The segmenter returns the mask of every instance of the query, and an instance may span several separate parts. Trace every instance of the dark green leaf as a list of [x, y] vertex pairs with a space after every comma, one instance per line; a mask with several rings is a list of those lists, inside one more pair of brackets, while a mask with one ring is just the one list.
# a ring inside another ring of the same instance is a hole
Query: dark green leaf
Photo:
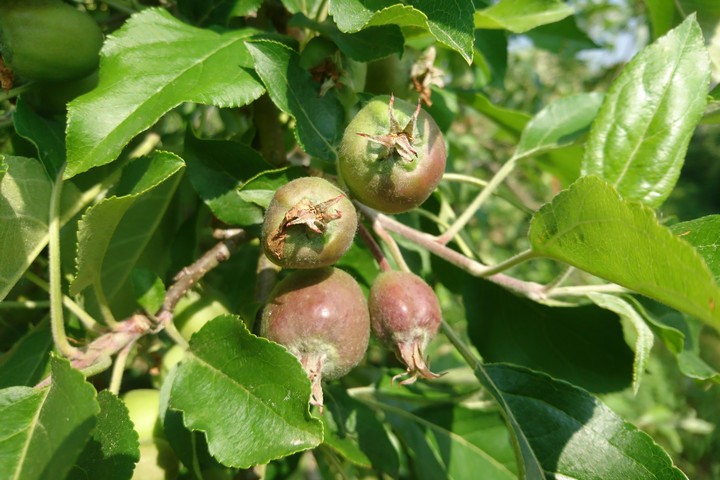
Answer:
[[591, 176], [581, 178], [538, 211], [532, 220], [529, 235], [533, 250], [539, 254], [565, 262], [702, 319], [716, 329], [720, 328], [720, 292], [709, 269], [695, 250], [686, 242], [675, 236], [665, 227], [659, 224], [652, 210], [641, 204], [621, 199], [613, 187], [601, 179]]
[[50, 118], [42, 117], [29, 108], [26, 102], [20, 99], [17, 103], [13, 118], [16, 131], [19, 135], [32, 143], [37, 150], [39, 159], [42, 161], [49, 176], [54, 179], [65, 161], [65, 125], [60, 121]]
[[324, 399], [325, 411], [322, 417], [325, 432], [324, 442], [353, 463], [368, 468], [376, 469], [389, 475], [393, 478], [397, 478], [399, 465], [398, 455], [383, 426], [371, 409], [361, 402], [349, 396], [345, 390], [334, 386], [326, 385], [324, 389]]
[[177, 5], [179, 12], [186, 18], [192, 20], [192, 23], [200, 25], [228, 25], [233, 18], [245, 16], [256, 12], [262, 3], [262, 0], [178, 0]]
[[243, 199], [238, 188], [249, 179], [271, 167], [257, 151], [245, 145], [232, 141], [210, 140], [201, 140], [188, 131], [185, 140], [185, 155], [188, 176], [198, 194], [218, 218], [227, 224], [244, 226], [262, 223], [263, 213], [256, 205]]
[[296, 15], [291, 20], [291, 25], [315, 30], [330, 38], [345, 55], [360, 62], [366, 62], [386, 57], [393, 54], [403, 55], [404, 39], [401, 31], [397, 25], [387, 25], [372, 27], [353, 33], [345, 33], [340, 31], [332, 21], [318, 22], [310, 19], [303, 15]]
[[720, 282], [720, 215], [711, 215], [700, 218], [675, 224], [670, 227], [671, 232], [691, 244], [702, 257], [712, 272], [716, 282]]
[[527, 299], [517, 297], [505, 289], [484, 280], [468, 277], [463, 297], [468, 321], [468, 334], [484, 360], [488, 362], [506, 362], [534, 368], [596, 392], [617, 391], [630, 385], [632, 377], [633, 354], [625, 342], [617, 315], [592, 305], [576, 307], [551, 307], [539, 304]]
[[507, 45], [507, 36], [504, 32], [496, 30], [476, 30], [474, 37], [475, 54], [474, 59], [474, 65], [480, 67], [487, 78], [483, 83], [501, 87], [503, 86], [507, 69], [508, 58]]
[[559, 21], [573, 14], [573, 8], [559, 0], [502, 0], [497, 3], [474, 14], [474, 23], [476, 28], [495, 29], [504, 29], [516, 33], [522, 33], [542, 25]]
[[357, 398], [384, 412], [393, 429], [408, 450], [413, 466], [413, 478], [430, 480], [439, 478], [496, 480], [517, 478], [514, 466], [515, 461], [506, 428], [497, 412], [488, 412], [473, 410], [457, 405], [445, 404], [421, 408], [414, 407], [399, 398], [377, 394], [371, 397], [362, 395]]
[[297, 123], [295, 129], [297, 140], [307, 153], [325, 160], [334, 161], [337, 155], [336, 146], [342, 136], [344, 112], [334, 90], [331, 90], [321, 97], [319, 93], [319, 84], [315, 83], [309, 73], [299, 66], [299, 55], [287, 46], [273, 41], [257, 41], [247, 44], [255, 63], [255, 69], [263, 81], [273, 102], [284, 112], [293, 116]]
[[0, 391], [0, 441], [0, 470], [6, 478], [29, 480], [56, 478], [65, 478], [89, 438], [96, 423], [96, 416], [100, 410], [94, 388], [86, 382], [80, 372], [72, 368], [67, 360], [53, 357], [51, 361], [53, 378], [51, 386], [43, 389], [35, 389], [27, 387], [11, 387]]
[[[159, 221], [180, 176], [178, 174], [184, 167], [183, 161], [174, 155], [166, 152], [157, 152], [151, 156], [139, 158], [126, 167], [119, 182], [116, 195], [105, 199], [89, 209], [80, 221], [78, 235], [77, 274], [71, 285], [71, 292], [76, 293], [97, 282], [103, 282], [108, 298], [112, 297], [122, 283], [127, 280], [142, 249], [154, 231], [153, 224]], [[123, 227], [123, 221], [133, 205], [142, 200], [146, 200], [138, 222], [128, 217]], [[169, 193], [157, 188], [166, 182], [173, 187]], [[106, 283], [102, 277], [109, 277], [112, 284]], [[116, 229], [120, 234], [113, 245]], [[112, 251], [118, 248], [126, 249], [123, 252]], [[127, 242], [130, 237], [134, 242]]]
[[96, 479], [123, 480], [130, 478], [134, 468], [140, 456], [138, 440], [138, 435], [135, 431], [129, 417], [127, 408], [119, 398], [106, 390], [99, 393], [97, 399], [100, 406], [100, 412], [97, 418], [97, 424], [90, 439], [67, 478], [74, 480], [92, 480]]
[[626, 67], [621, 75], [614, 81], [592, 126], [583, 161], [583, 175], [599, 175], [615, 186], [624, 198], [640, 200], [653, 207], [661, 205], [673, 189], [683, 163], [688, 144], [705, 108], [710, 71], [708, 58], [700, 29], [693, 16], [666, 35], [639, 53]]
[[225, 465], [244, 468], [316, 446], [322, 442], [322, 423], [309, 414], [310, 382], [297, 359], [280, 346], [250, 334], [240, 318], [227, 315], [218, 317], [205, 325], [191, 340], [192, 356], [179, 366], [171, 389], [170, 408], [182, 411], [185, 424], [191, 429], [205, 432], [211, 454]]
[[618, 296], [594, 292], [587, 295], [599, 307], [604, 308], [617, 314], [621, 320], [626, 341], [633, 350], [634, 356], [632, 381], [633, 393], [637, 394], [650, 357], [650, 353], [654, 342], [654, 338], [652, 330], [645, 322], [644, 318], [637, 310], [634, 303]]
[[186, 101], [211, 104], [221, 107], [241, 106], [250, 103], [263, 93], [262, 86], [250, 71], [253, 63], [244, 42], [255, 32], [243, 29], [219, 34], [211, 30], [196, 28], [180, 22], [163, 9], [146, 9], [131, 17], [106, 43], [102, 51], [99, 85], [94, 90], [70, 103], [68, 110], [66, 179], [94, 167], [112, 162], [131, 139], [154, 123], [164, 114], [176, 106]]
[[48, 372], [49, 362], [49, 354], [53, 346], [52, 337], [48, 320], [44, 320], [15, 343], [11, 349], [0, 356], [0, 389], [12, 386], [32, 386], [41, 381]]
[[330, 4], [329, 11], [341, 31], [350, 33], [359, 31], [367, 27], [383, 25], [397, 25], [401, 27], [416, 27], [428, 31], [441, 43], [458, 52], [470, 65], [473, 57], [473, 36], [472, 13], [475, 9], [471, 0], [461, 0], [453, 2], [436, 2], [432, 0], [413, 0], [409, 5], [380, 3], [366, 2], [359, 0], [333, 0]]
[[583, 93], [561, 98], [551, 103], [535, 115], [525, 127], [514, 157], [528, 157], [538, 155], [571, 144], [587, 131], [596, 115], [603, 100], [603, 95], [599, 93]]
[[676, 13], [674, 2], [668, 2], [664, 0], [645, 0], [645, 4], [647, 8], [653, 35], [652, 34], [653, 39], [656, 39], [667, 33], [674, 25], [674, 20]]
[[485, 368], [532, 447], [546, 474], [552, 478], [599, 479], [607, 480], [644, 479], [686, 479], [685, 475], [673, 465], [670, 457], [646, 434], [624, 421], [598, 400], [579, 388], [533, 371], [507, 365], [487, 365]]

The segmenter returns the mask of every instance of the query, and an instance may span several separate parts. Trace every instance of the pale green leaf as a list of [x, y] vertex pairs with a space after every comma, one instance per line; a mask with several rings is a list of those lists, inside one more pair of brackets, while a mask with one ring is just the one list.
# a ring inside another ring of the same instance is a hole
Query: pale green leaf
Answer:
[[271, 98], [280, 110], [293, 116], [297, 122], [295, 129], [297, 140], [307, 153], [325, 160], [333, 161], [337, 158], [336, 146], [342, 136], [344, 115], [343, 108], [336, 95], [334, 88], [321, 97], [318, 84], [312, 80], [310, 74], [299, 65], [299, 54], [283, 44], [272, 41], [255, 41], [248, 44], [248, 48], [255, 62], [256, 71], [263, 81]]
[[169, 404], [170, 408], [182, 411], [185, 424], [191, 429], [204, 432], [207, 438], [210, 453], [224, 465], [245, 468], [317, 446], [323, 441], [322, 423], [309, 414], [310, 382], [297, 359], [280, 346], [251, 334], [239, 318], [225, 314], [209, 322], [191, 338], [191, 356], [178, 367], [173, 381]]
[[700, 218], [675, 224], [670, 227], [670, 230], [678, 236], [692, 245], [702, 257], [712, 272], [716, 282], [720, 282], [720, 215], [710, 215]]
[[622, 199], [613, 187], [598, 177], [590, 176], [581, 178], [538, 211], [532, 220], [529, 235], [533, 251], [540, 255], [562, 261], [657, 300], [671, 307], [698, 317], [716, 329], [720, 329], [720, 306], [720, 292], [711, 272], [698, 253], [686, 242], [672, 234], [667, 228], [659, 224], [652, 210], [642, 204]]
[[138, 134], [152, 125], [166, 112], [184, 102], [199, 102], [224, 107], [241, 106], [250, 103], [263, 93], [262, 86], [251, 72], [253, 62], [244, 43], [255, 32], [247, 29], [235, 30], [220, 34], [208, 29], [201, 29], [182, 23], [163, 9], [146, 9], [134, 15], [106, 41], [101, 54], [100, 79], [97, 88], [71, 102], [68, 109], [66, 178], [116, 159], [124, 146]]
[[690, 139], [704, 111], [710, 74], [709, 62], [700, 29], [693, 16], [638, 54], [613, 83], [593, 124], [587, 144], [582, 171], [584, 175], [597, 175], [609, 181], [625, 198], [639, 200], [653, 207], [659, 206], [668, 196], [675, 186]]
[[0, 391], [0, 441], [0, 470], [5, 478], [28, 480], [56, 478], [64, 478], [87, 442], [96, 423], [96, 416], [100, 410], [94, 388], [86, 382], [80, 372], [72, 368], [67, 360], [53, 357], [51, 361], [53, 374], [51, 386], [43, 389], [36, 389], [28, 387], [11, 387]]
[[474, 24], [476, 28], [487, 29], [504, 29], [516, 33], [522, 33], [539, 26], [559, 21], [573, 14], [575, 9], [560, 0], [501, 0], [497, 3], [474, 13]]
[[653, 332], [646, 323], [642, 315], [635, 309], [633, 304], [620, 297], [594, 292], [587, 295], [596, 305], [616, 313], [621, 319], [623, 323], [623, 328], [628, 345], [632, 347], [634, 352], [633, 375], [633, 392], [637, 394], [650, 357], [650, 353], [654, 342]]
[[[184, 165], [181, 159], [172, 154], [164, 152], [157, 152], [152, 155], [135, 160], [124, 169], [116, 195], [105, 199], [88, 209], [79, 223], [77, 263], [77, 273], [71, 285], [71, 293], [75, 294], [94, 283], [100, 281], [101, 276], [109, 275], [113, 276], [119, 272], [106, 272], [111, 266], [114, 271], [124, 265], [125, 275], [115, 281], [115, 285], [127, 279], [141, 248], [133, 248], [134, 256], [116, 255], [112, 253], [112, 242], [116, 231], [121, 232], [123, 247], [128, 248], [128, 239], [132, 238], [143, 245], [154, 230], [149, 223], [158, 220], [164, 210], [148, 210], [144, 212], [144, 224], [141, 230], [138, 225], [136, 229], [146, 234], [133, 237], [130, 230], [119, 228], [123, 219], [133, 205], [144, 196], [150, 195], [152, 191], [182, 170]], [[112, 264], [103, 269], [107, 257]]]
[[551, 103], [535, 115], [525, 127], [514, 157], [528, 157], [545, 153], [571, 144], [587, 131], [596, 115], [603, 100], [603, 95], [599, 93], [581, 93], [562, 98]]

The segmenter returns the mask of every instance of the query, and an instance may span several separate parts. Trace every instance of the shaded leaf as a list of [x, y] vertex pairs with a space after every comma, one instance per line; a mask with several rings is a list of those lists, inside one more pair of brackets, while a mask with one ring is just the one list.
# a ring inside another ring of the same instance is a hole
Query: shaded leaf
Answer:
[[140, 456], [138, 436], [129, 417], [128, 410], [120, 399], [109, 391], [105, 390], [98, 394], [97, 400], [100, 406], [100, 412], [97, 418], [97, 424], [90, 439], [67, 478], [74, 480], [91, 480], [95, 479], [124, 480], [131, 477], [135, 466]]
[[522, 133], [515, 157], [527, 157], [541, 154], [571, 144], [588, 130], [600, 107], [604, 96], [600, 93], [581, 93], [559, 99], [549, 104], [535, 115], [527, 124]]
[[487, 281], [473, 277], [466, 279], [463, 300], [468, 321], [468, 334], [483, 359], [490, 363], [501, 362], [531, 367], [595, 392], [607, 392], [620, 390], [631, 384], [633, 356], [624, 339], [622, 329], [617, 315], [592, 305], [573, 307], [552, 307], [536, 303], [529, 299], [517, 297], [505, 289]]
[[244, 468], [320, 445], [323, 436], [321, 422], [309, 415], [310, 382], [297, 359], [280, 346], [250, 334], [241, 319], [226, 314], [211, 321], [191, 338], [191, 351], [193, 355], [178, 367], [172, 386], [169, 403], [170, 408], [182, 411], [185, 424], [191, 429], [205, 432], [211, 454], [224, 465]]
[[37, 150], [38, 155], [50, 177], [54, 179], [65, 161], [65, 125], [56, 119], [43, 117], [34, 112], [23, 99], [19, 99], [13, 117], [13, 123], [18, 134], [33, 144]]
[[264, 211], [269, 205], [276, 190], [281, 186], [292, 180], [306, 175], [305, 171], [300, 167], [289, 167], [273, 170], [267, 170], [255, 176], [240, 187], [240, 198], [249, 205], [255, 205], [257, 214], [262, 216]]
[[41, 381], [48, 372], [50, 358], [49, 354], [53, 346], [53, 342], [48, 320], [44, 320], [26, 334], [18, 341], [14, 343], [11, 349], [0, 356], [0, 388], [15, 386], [32, 386]]
[[556, 22], [537, 27], [526, 33], [536, 47], [544, 49], [562, 56], [573, 56], [581, 50], [600, 48], [588, 35], [586, 32], [578, 28], [575, 15]]
[[504, 29], [516, 33], [522, 33], [539, 26], [559, 21], [573, 14], [573, 8], [559, 0], [501, 0], [497, 3], [474, 13], [474, 23], [476, 28], [495, 29]]
[[142, 307], [145, 311], [154, 314], [159, 311], [162, 306], [166, 292], [165, 286], [160, 277], [150, 270], [143, 268], [137, 268], [132, 271], [131, 278], [133, 289], [138, 305]]
[[399, 398], [383, 394], [376, 394], [372, 396], [359, 395], [358, 399], [382, 411], [395, 432], [406, 447], [413, 466], [413, 478], [430, 480], [440, 478], [497, 480], [518, 478], [514, 469], [515, 461], [506, 428], [497, 412], [487, 412], [469, 409], [459, 405], [447, 404], [418, 408]]
[[653, 39], [656, 39], [667, 33], [674, 25], [674, 19], [676, 15], [675, 3], [662, 0], [644, 0], [645, 5], [646, 5], [652, 29], [652, 35]]
[[579, 388], [527, 369], [506, 365], [486, 365], [485, 369], [497, 388], [507, 406], [528, 440], [543, 469], [550, 478], [605, 479], [686, 479], [685, 475], [673, 465], [670, 456], [657, 445], [649, 436], [632, 425], [624, 421], [598, 400]]
[[482, 71], [486, 78], [482, 81], [481, 85], [489, 84], [500, 87], [503, 87], [508, 65], [507, 35], [503, 32], [498, 30], [476, 30], [474, 37], [475, 54], [473, 64]]
[[237, 225], [244, 226], [262, 223], [264, 214], [256, 205], [243, 199], [239, 191], [241, 185], [254, 176], [272, 167], [267, 163], [257, 151], [245, 145], [236, 142], [217, 140], [201, 140], [188, 131], [185, 140], [185, 159], [187, 163], [187, 174], [194, 188], [216, 217], [229, 225]]
[[516, 110], [500, 107], [492, 103], [488, 97], [480, 93], [469, 94], [461, 93], [457, 97], [467, 105], [482, 113], [512, 134], [519, 137], [525, 127], [531, 119], [530, 114]]
[[324, 401], [325, 411], [321, 419], [324, 426], [324, 442], [343, 456], [355, 464], [384, 472], [394, 478], [398, 475], [399, 462], [398, 455], [383, 426], [371, 409], [361, 402], [349, 396], [345, 390], [334, 386], [326, 385], [324, 389]]
[[71, 367], [68, 361], [54, 356], [51, 360], [52, 370], [52, 385], [43, 389], [35, 389], [27, 387], [11, 387], [0, 391], [0, 441], [0, 471], [9, 478], [28, 480], [65, 477], [86, 443], [96, 423], [96, 416], [100, 410], [95, 397], [96, 393], [93, 387], [85, 381], [81, 373]]
[[622, 73], [612, 84], [590, 132], [582, 169], [583, 175], [598, 175], [614, 185], [624, 198], [639, 200], [655, 208], [663, 203], [675, 186], [691, 136], [700, 119], [705, 107], [710, 73], [708, 56], [703, 43], [702, 33], [693, 15], [665, 36], [643, 50], [626, 66]]
[[659, 224], [652, 210], [640, 204], [621, 199], [613, 187], [601, 179], [591, 176], [581, 178], [538, 211], [532, 220], [529, 235], [533, 251], [540, 255], [562, 261], [657, 300], [667, 305], [700, 318], [716, 329], [720, 328], [720, 292], [707, 265], [689, 244], [673, 235], [667, 228]]
[[333, 89], [321, 97], [319, 93], [319, 85], [313, 81], [309, 73], [299, 65], [299, 54], [283, 44], [272, 41], [255, 41], [247, 44], [255, 64], [256, 71], [263, 81], [273, 102], [284, 112], [293, 116], [296, 120], [295, 133], [299, 143], [307, 153], [325, 160], [333, 161], [337, 158], [336, 146], [342, 136], [344, 111]]
[[385, 3], [375, 4], [358, 0], [334, 0], [330, 3], [329, 11], [341, 31], [351, 33], [359, 31], [370, 26], [389, 25], [397, 25], [401, 27], [416, 27], [430, 32], [436, 40], [461, 54], [468, 64], [472, 63], [473, 53], [473, 33], [472, 14], [475, 9], [471, 0], [462, 0], [451, 2], [436, 2], [432, 0], [413, 0], [407, 5], [397, 4], [389, 6]]
[[[127, 279], [139, 254], [153, 232], [152, 223], [157, 222], [164, 212], [164, 208], [144, 209], [142, 223], [133, 229], [120, 227], [123, 219], [133, 205], [144, 197], [152, 197], [152, 192], [165, 182], [175, 176], [175, 184], [184, 165], [183, 161], [173, 154], [165, 152], [157, 152], [150, 156], [139, 158], [128, 165], [124, 170], [116, 191], [116, 195], [105, 199], [87, 210], [80, 221], [78, 235], [77, 272], [70, 289], [71, 294], [76, 294], [107, 276], [111, 277], [113, 285], [105, 284], [109, 299], [117, 290], [117, 286]], [[124, 254], [114, 254], [112, 243], [116, 230], [122, 234], [122, 248], [132, 250]], [[167, 205], [166, 193], [159, 200]], [[137, 236], [132, 236], [131, 231], [143, 232]], [[112, 264], [105, 265], [106, 257]], [[128, 242], [128, 238], [133, 238], [134, 242]], [[124, 274], [117, 269], [125, 270]]]
[[115, 160], [125, 145], [135, 136], [155, 123], [162, 115], [183, 102], [199, 102], [224, 107], [241, 106], [250, 103], [263, 93], [262, 86], [251, 72], [253, 62], [244, 43], [255, 32], [247, 29], [234, 30], [220, 34], [208, 29], [200, 29], [180, 22], [164, 9], [149, 8], [135, 14], [106, 41], [101, 53], [100, 80], [96, 89], [70, 102], [68, 109], [66, 178]]
[[650, 353], [654, 342], [653, 332], [646, 323], [642, 315], [635, 309], [633, 304], [620, 297], [595, 292], [588, 294], [588, 298], [600, 307], [614, 312], [619, 316], [623, 323], [623, 329], [627, 343], [634, 350], [633, 375], [633, 380], [632, 385], [634, 394], [637, 394], [650, 357]]

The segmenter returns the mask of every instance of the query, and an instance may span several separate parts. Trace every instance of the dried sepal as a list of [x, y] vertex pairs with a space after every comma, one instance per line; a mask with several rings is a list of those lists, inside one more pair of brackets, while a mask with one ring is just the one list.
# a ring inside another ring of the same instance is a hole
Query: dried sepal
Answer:
[[271, 237], [268, 242], [271, 250], [278, 258], [281, 258], [288, 229], [293, 226], [304, 227], [309, 231], [319, 234], [323, 234], [327, 228], [327, 224], [342, 217], [342, 213], [338, 210], [331, 208], [337, 203], [346, 196], [343, 193], [331, 199], [317, 203], [313, 203], [307, 198], [303, 199], [287, 211], [282, 221]]
[[429, 367], [429, 358], [425, 358], [423, 350], [424, 346], [422, 341], [416, 338], [412, 342], [400, 343], [396, 346], [396, 353], [401, 360], [407, 367], [406, 371], [392, 377], [393, 383], [399, 379], [405, 377], [409, 377], [399, 383], [402, 385], [408, 385], [414, 383], [420, 377], [427, 379], [436, 379], [443, 375], [432, 372]]
[[371, 142], [379, 144], [385, 147], [385, 152], [381, 158], [388, 158], [395, 154], [399, 155], [404, 161], [412, 162], [417, 158], [418, 154], [413, 145], [415, 141], [414, 134], [418, 116], [421, 108], [420, 98], [418, 101], [417, 107], [408, 123], [402, 128], [394, 113], [394, 96], [391, 95], [388, 109], [390, 130], [387, 134], [381, 135], [372, 135], [364, 133], [357, 133], [357, 135], [367, 138]]

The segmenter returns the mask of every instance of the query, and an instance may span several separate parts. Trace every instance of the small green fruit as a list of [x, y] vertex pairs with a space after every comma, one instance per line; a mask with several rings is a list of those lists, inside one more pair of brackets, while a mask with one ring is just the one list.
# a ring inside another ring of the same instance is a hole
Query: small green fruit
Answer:
[[15, 76], [29, 80], [47, 82], [60, 82], [82, 78], [92, 73], [98, 66], [103, 37], [100, 28], [90, 16], [59, 0], [30, 0], [22, 2], [6, 0], [0, 3], [0, 52], [6, 65], [14, 72]]
[[346, 128], [340, 147], [338, 165], [342, 180], [353, 196], [366, 205], [385, 213], [401, 213], [417, 207], [427, 199], [441, 180], [446, 165], [446, 149], [443, 136], [433, 118], [417, 105], [391, 97], [380, 96], [373, 99], [361, 109]]
[[357, 227], [357, 214], [354, 206], [343, 191], [324, 179], [316, 177], [304, 177], [292, 181], [277, 190], [266, 212], [262, 229], [262, 242], [265, 253], [272, 262], [282, 267], [303, 269], [324, 267], [336, 263], [351, 246]]

